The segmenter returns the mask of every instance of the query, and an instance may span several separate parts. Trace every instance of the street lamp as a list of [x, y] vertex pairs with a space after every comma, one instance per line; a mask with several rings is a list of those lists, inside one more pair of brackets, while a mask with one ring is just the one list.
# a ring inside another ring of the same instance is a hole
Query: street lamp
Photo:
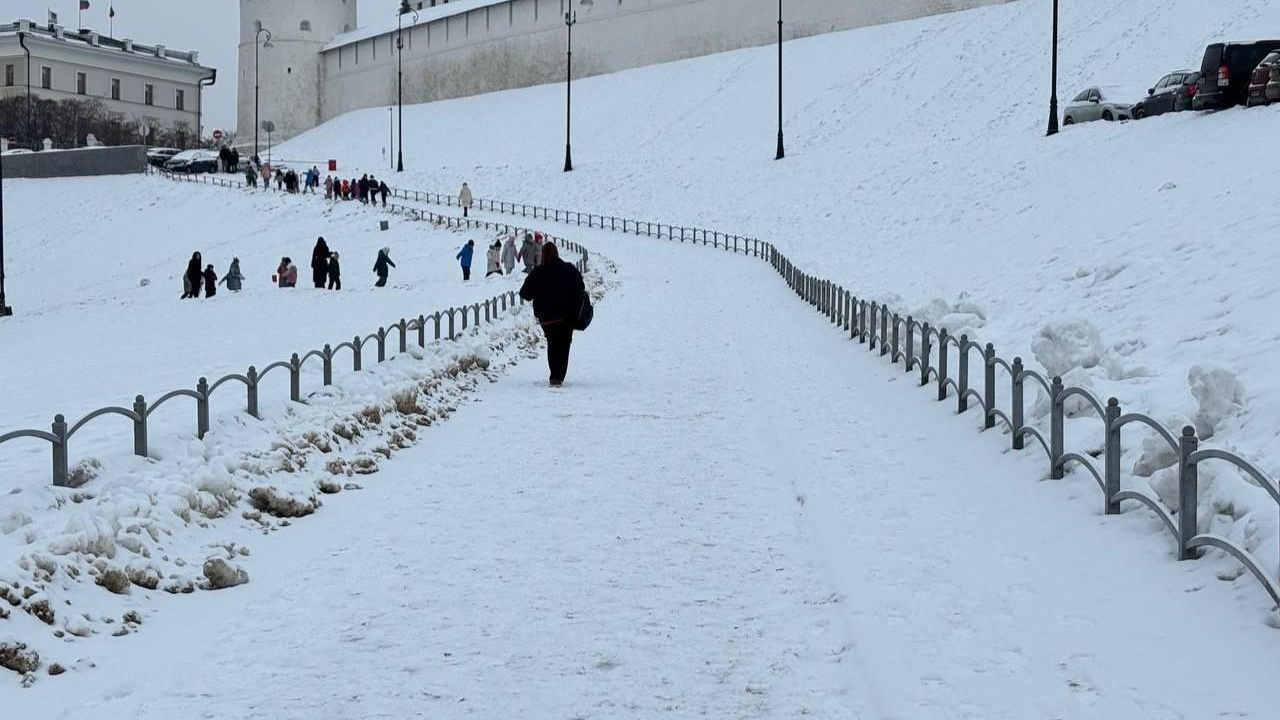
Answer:
[[5, 291], [4, 237], [3, 218], [3, 152], [0, 148], [0, 317], [7, 317], [13, 314], [12, 309], [7, 305]]
[[[259, 124], [259, 51], [260, 47], [272, 47], [271, 42], [272, 36], [271, 32], [259, 24], [255, 39], [255, 93], [254, 116], [254, 156], [258, 158], [259, 148], [259, 137], [258, 132]], [[262, 34], [266, 35], [265, 41], [262, 41]]]
[[571, 150], [571, 114], [572, 48], [572, 27], [577, 23], [575, 11], [565, 13], [565, 21], [567, 28], [567, 53], [566, 70], [567, 74], [566, 91], [566, 153], [564, 171], [569, 173], [573, 170]]
[[398, 95], [399, 139], [397, 145], [397, 157], [396, 172], [403, 172], [404, 168], [403, 159], [403, 50], [404, 46], [402, 23], [404, 15], [412, 13], [415, 26], [418, 21], [419, 15], [417, 11], [411, 7], [408, 0], [401, 0], [398, 16], [397, 48], [398, 54]]
[[785, 157], [783, 127], [783, 7], [783, 0], [779, 0], [778, 31], [778, 129], [777, 146], [775, 160], [780, 160]]
[[1058, 50], [1059, 28], [1059, 0], [1053, 0], [1053, 28], [1052, 51], [1052, 72], [1050, 108], [1050, 115], [1047, 136], [1051, 136], [1059, 133], [1057, 88], [1058, 80]]

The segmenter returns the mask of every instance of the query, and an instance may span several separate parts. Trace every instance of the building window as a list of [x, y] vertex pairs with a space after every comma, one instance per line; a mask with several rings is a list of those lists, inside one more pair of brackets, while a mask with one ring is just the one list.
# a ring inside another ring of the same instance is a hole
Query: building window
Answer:
[[175, 98], [175, 108], [180, 111], [185, 110], [185, 97], [184, 90], [177, 88]]
[[42, 66], [41, 71], [41, 87], [44, 89], [52, 89], [52, 71], [50, 67]]
[[83, 72], [77, 72], [76, 91], [78, 95], [86, 95], [87, 75]]
[[117, 101], [121, 99], [121, 80], [117, 78], [111, 78], [111, 99]]
[[154, 104], [154, 85], [150, 84], [146, 84], [144, 87], [144, 104], [150, 106]]
[[7, 64], [5, 68], [5, 80], [4, 82], [5, 86], [13, 86], [15, 83], [15, 65], [11, 64]]
[[300, 31], [306, 32], [310, 32], [312, 29], [311, 22], [308, 20], [302, 20], [300, 24]]

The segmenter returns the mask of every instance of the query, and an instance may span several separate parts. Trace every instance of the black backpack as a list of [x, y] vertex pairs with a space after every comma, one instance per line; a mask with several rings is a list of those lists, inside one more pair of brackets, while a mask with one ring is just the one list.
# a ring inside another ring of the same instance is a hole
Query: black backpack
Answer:
[[574, 329], [578, 331], [585, 331], [590, 325], [594, 316], [594, 309], [588, 292], [584, 291], [581, 297], [580, 307], [574, 323]]

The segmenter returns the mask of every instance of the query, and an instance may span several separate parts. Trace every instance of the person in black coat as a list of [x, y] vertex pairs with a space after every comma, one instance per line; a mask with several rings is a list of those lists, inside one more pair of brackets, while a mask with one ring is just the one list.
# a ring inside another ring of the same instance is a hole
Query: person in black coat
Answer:
[[328, 265], [328, 289], [333, 290], [341, 290], [341, 274], [339, 253], [335, 252], [331, 254]]
[[320, 236], [314, 248], [311, 263], [311, 267], [313, 274], [313, 280], [314, 286], [318, 289], [325, 289], [328, 279], [329, 271], [330, 251], [324, 238]]
[[582, 308], [585, 287], [582, 275], [575, 266], [560, 259], [555, 245], [547, 243], [542, 246], [541, 264], [529, 273], [520, 291], [521, 298], [533, 303], [534, 314], [541, 324], [548, 341], [548, 362], [550, 373], [549, 381], [552, 388], [561, 386], [566, 376], [574, 327]]
[[189, 262], [184, 277], [184, 292], [182, 299], [193, 298], [198, 298], [203, 278], [202, 258], [200, 252], [195, 252]]
[[216, 293], [218, 281], [218, 277], [212, 263], [203, 270], [203, 280], [205, 287], [206, 298], [212, 298]]
[[385, 182], [386, 181], [379, 181], [379, 194], [380, 194], [383, 207], [386, 207], [387, 203], [387, 197], [389, 193], [389, 188]]

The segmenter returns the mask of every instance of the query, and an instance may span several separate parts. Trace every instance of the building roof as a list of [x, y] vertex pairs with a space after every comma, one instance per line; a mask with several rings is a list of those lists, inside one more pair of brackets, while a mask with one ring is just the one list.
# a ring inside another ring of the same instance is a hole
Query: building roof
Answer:
[[195, 69], [208, 70], [212, 69], [199, 64], [197, 51], [182, 51], [170, 49], [162, 45], [144, 45], [125, 38], [119, 39], [100, 34], [90, 29], [70, 30], [57, 25], [52, 30], [46, 25], [42, 26], [30, 20], [20, 20], [12, 23], [0, 24], [0, 37], [15, 35], [19, 32], [24, 32], [43, 40], [76, 44], [86, 48], [107, 52], [124, 53], [146, 59], [159, 60], [186, 66]]
[[[512, 0], [449, 0], [442, 4], [417, 10], [419, 19], [414, 23], [412, 15], [406, 15], [403, 22], [405, 28], [426, 24], [438, 20], [475, 10], [506, 3]], [[327, 51], [397, 31], [399, 17], [392, 13], [377, 23], [335, 36], [321, 51]], [[420, 0], [411, 0], [411, 4], [416, 8]]]

